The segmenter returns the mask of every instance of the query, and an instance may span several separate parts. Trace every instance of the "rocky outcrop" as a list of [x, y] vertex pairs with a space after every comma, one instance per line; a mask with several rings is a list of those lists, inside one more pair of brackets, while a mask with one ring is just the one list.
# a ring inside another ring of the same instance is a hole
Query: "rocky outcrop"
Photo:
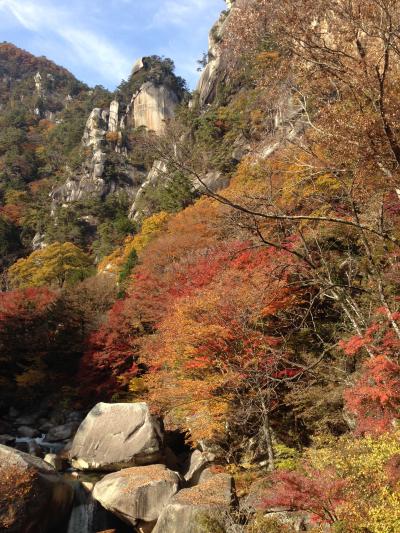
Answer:
[[151, 82], [145, 82], [138, 92], [132, 98], [130, 114], [131, 112], [130, 120], [135, 128], [144, 127], [159, 134], [164, 131], [166, 122], [174, 116], [175, 109], [179, 101], [177, 95], [168, 87], [164, 85], [157, 85]]
[[151, 214], [149, 210], [148, 213], [143, 203], [144, 197], [148, 188], [155, 187], [166, 178], [166, 173], [167, 169], [165, 163], [161, 161], [155, 160], [152, 167], [147, 177], [140, 187], [136, 195], [133, 203], [130, 209], [129, 216], [132, 220], [138, 221], [144, 217]]
[[[129, 163], [123, 153], [122, 140], [122, 135], [119, 129], [119, 105], [118, 101], [112, 101], [109, 109], [94, 108], [87, 121], [82, 139], [82, 146], [90, 153], [77, 174], [71, 172], [70, 176], [62, 186], [54, 190], [51, 195], [54, 206], [64, 205], [89, 198], [102, 198], [119, 190], [125, 190], [129, 195], [134, 196], [146, 177], [146, 172]], [[117, 159], [111, 172], [106, 171], [109, 158], [109, 154], [112, 150], [122, 154]]]
[[208, 61], [200, 77], [197, 87], [200, 107], [203, 107], [208, 104], [212, 103], [216, 96], [217, 88], [218, 84], [223, 81], [225, 76], [224, 72], [222, 55], [219, 43], [222, 37], [224, 25], [226, 20], [226, 15], [222, 14], [220, 18], [214, 25], [209, 34], [208, 57]]
[[60, 525], [67, 516], [72, 505], [73, 493], [72, 487], [58, 475], [54, 468], [42, 460], [11, 448], [0, 445], [0, 530], [10, 533], [44, 533]]
[[216, 192], [223, 189], [229, 185], [230, 180], [229, 176], [218, 171], [210, 171], [201, 178], [202, 182], [196, 179], [193, 180], [193, 189], [201, 193], [208, 192]]
[[108, 131], [114, 133], [118, 131], [119, 123], [119, 102], [115, 100], [111, 102], [110, 107], [108, 125]]
[[135, 526], [140, 521], [151, 524], [156, 521], [167, 503], [176, 494], [179, 484], [179, 477], [176, 473], [169, 470], [163, 465], [157, 465], [129, 468], [108, 475], [95, 485], [93, 496], [105, 508], [125, 521]]
[[230, 10], [237, 8], [243, 8], [249, 0], [225, 0], [227, 5], [227, 10], [222, 13], [219, 19], [214, 25], [209, 33], [208, 54], [208, 61], [200, 77], [197, 87], [199, 102], [200, 106], [203, 107], [214, 102], [217, 95], [218, 85], [225, 83], [227, 76], [226, 63], [226, 59], [222, 45], [225, 33], [229, 24]]
[[145, 58], [141, 57], [136, 60], [132, 68], [131, 75], [133, 75], [145, 68], [144, 59]]
[[190, 486], [196, 485], [198, 483], [202, 473], [209, 465], [213, 463], [215, 459], [215, 455], [211, 453], [203, 452], [199, 450], [194, 450], [191, 454], [185, 466], [184, 473], [184, 478], [187, 484]]
[[[64, 184], [52, 192], [53, 212], [57, 206], [66, 206], [73, 202], [85, 200], [89, 198], [103, 198], [119, 190], [125, 190], [134, 201], [141, 186], [146, 181], [147, 173], [140, 165], [132, 165], [127, 157], [129, 147], [125, 141], [126, 132], [132, 129], [143, 127], [160, 135], [164, 131], [166, 122], [174, 116], [175, 109], [180, 100], [178, 96], [170, 86], [166, 84], [148, 81], [143, 83], [139, 89], [132, 97], [130, 104], [126, 107], [116, 100], [111, 101], [109, 109], [97, 108], [93, 109], [87, 121], [82, 140], [82, 146], [87, 155], [80, 169], [76, 172], [70, 171], [70, 175]], [[132, 71], [133, 75], [145, 68], [144, 58], [140, 58], [135, 64]]]
[[53, 427], [48, 431], [46, 438], [48, 442], [64, 441], [71, 438], [75, 433], [79, 426], [79, 422], [69, 422], [69, 423]]
[[192, 488], [181, 490], [170, 502], [164, 509], [152, 533], [204, 533], [211, 530], [207, 528], [207, 523], [229, 511], [235, 499], [234, 485], [231, 476], [224, 474], [219, 474], [204, 482]]
[[[29, 453], [45, 456], [45, 461], [8, 448], [2, 447], [23, 457], [28, 465], [32, 464], [55, 481], [61, 481], [56, 471], [68, 471], [73, 479], [74, 498], [67, 533], [90, 533], [111, 527], [116, 523], [126, 522], [116, 530], [123, 532], [133, 526], [138, 532], [149, 533], [154, 530], [159, 533], [172, 533], [176, 532], [200, 533], [204, 523], [227, 513], [235, 500], [235, 496], [232, 478], [213, 465], [215, 456], [208, 447], [188, 453], [188, 448], [183, 447], [183, 437], [164, 435], [163, 426], [149, 411], [147, 404], [143, 403], [110, 404], [100, 403], [93, 408], [80, 425], [72, 442], [68, 440], [84, 414], [79, 412], [50, 411], [47, 403], [35, 413], [21, 415], [15, 411], [7, 415], [12, 424], [5, 420], [0, 429], [12, 430], [17, 422], [29, 423], [36, 427], [46, 427], [46, 442], [41, 439], [20, 438], [16, 444], [36, 444], [38, 448]], [[78, 470], [91, 470], [105, 473], [103, 478], [95, 484], [80, 481], [86, 475]], [[2, 510], [2, 471], [0, 466], [0, 518]], [[58, 448], [56, 453], [47, 451], [54, 444]], [[27, 533], [42, 532], [40, 528], [26, 531]], [[164, 447], [164, 438], [172, 448]], [[50, 442], [53, 438], [63, 439], [54, 443]], [[4, 462], [0, 452], [0, 465]]]
[[[217, 95], [218, 85], [226, 80], [226, 62], [221, 44], [223, 40], [226, 29], [229, 19], [229, 12], [235, 4], [235, 0], [226, 0], [228, 11], [222, 13], [219, 19], [214, 25], [209, 33], [208, 52], [207, 56], [208, 60], [206, 65], [200, 77], [197, 87], [199, 102], [200, 106], [203, 107], [213, 102]], [[241, 0], [241, 5], [245, 1]]]
[[106, 158], [106, 154], [104, 150], [106, 145], [106, 136], [110, 111], [99, 108], [95, 108], [90, 114], [86, 124], [82, 139], [82, 146], [91, 151], [91, 155], [87, 160], [84, 165], [81, 176], [71, 176], [64, 185], [52, 192], [52, 199], [55, 204], [67, 204], [81, 199], [87, 197], [103, 197], [107, 189], [107, 185], [103, 177]]
[[80, 426], [74, 438], [71, 449], [69, 454], [74, 467], [80, 470], [89, 470], [112, 471], [133, 466], [156, 463], [161, 459], [163, 444], [163, 437], [159, 422], [151, 414], [146, 403], [122, 404], [112, 404], [98, 403], [89, 413]]

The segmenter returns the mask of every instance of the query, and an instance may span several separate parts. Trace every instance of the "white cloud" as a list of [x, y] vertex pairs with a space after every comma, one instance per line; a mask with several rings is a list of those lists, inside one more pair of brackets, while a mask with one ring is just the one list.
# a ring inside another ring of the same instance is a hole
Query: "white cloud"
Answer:
[[82, 62], [97, 71], [106, 79], [119, 81], [125, 77], [129, 71], [131, 62], [126, 58], [111, 44], [106, 40], [95, 33], [80, 29], [68, 27], [59, 29], [59, 33], [76, 53]]
[[69, 52], [78, 58], [80, 62], [101, 75], [104, 79], [115, 82], [120, 80], [129, 73], [130, 62], [107, 38], [75, 22], [71, 7], [67, 10], [61, 7], [55, 7], [41, 0], [0, 0], [0, 11], [7, 11], [12, 14], [19, 23], [27, 29], [39, 35], [49, 41], [53, 38], [62, 38]]
[[165, 0], [154, 14], [151, 24], [152, 27], [159, 27], [168, 25], [185, 26], [191, 21], [199, 22], [199, 17], [217, 4], [221, 4], [221, 9], [223, 6], [223, 0]]

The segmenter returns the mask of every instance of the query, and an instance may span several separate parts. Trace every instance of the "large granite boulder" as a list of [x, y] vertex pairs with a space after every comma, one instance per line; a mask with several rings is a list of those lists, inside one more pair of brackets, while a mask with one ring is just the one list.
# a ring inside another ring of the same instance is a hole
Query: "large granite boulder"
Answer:
[[129, 467], [157, 463], [161, 459], [163, 446], [163, 434], [158, 420], [152, 416], [146, 403], [120, 403], [116, 404], [98, 403], [89, 413], [80, 426], [74, 438], [69, 455], [74, 467], [81, 470], [89, 470], [112, 471]]
[[231, 506], [235, 501], [235, 496], [234, 485], [232, 477], [226, 474], [218, 474], [197, 486], [190, 488], [181, 490], [170, 502], [164, 509], [152, 533], [209, 533], [213, 520], [217, 520], [230, 510]]
[[7, 531], [7, 533], [43, 533], [53, 530], [60, 525], [67, 516], [71, 508], [73, 497], [73, 488], [50, 465], [38, 458], [8, 447], [0, 445], [0, 531]]
[[141, 521], [147, 523], [152, 523], [156, 521], [167, 503], [177, 492], [180, 480], [178, 474], [169, 470], [163, 465], [158, 464], [148, 466], [128, 468], [108, 475], [94, 486], [93, 497], [105, 508], [123, 520], [135, 526]]
[[27, 426], [21, 426], [17, 428], [17, 430], [18, 434], [22, 437], [27, 438], [33, 438], [38, 437], [40, 436], [39, 432], [35, 429]]

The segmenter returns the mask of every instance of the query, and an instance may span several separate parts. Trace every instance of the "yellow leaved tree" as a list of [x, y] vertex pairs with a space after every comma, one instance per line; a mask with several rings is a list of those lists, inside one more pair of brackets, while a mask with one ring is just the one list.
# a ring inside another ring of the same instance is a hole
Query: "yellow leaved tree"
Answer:
[[102, 260], [98, 266], [98, 270], [101, 274], [105, 272], [118, 274], [127, 262], [130, 255], [133, 251], [139, 254], [149, 243], [159, 235], [162, 230], [166, 227], [167, 223], [171, 217], [167, 212], [161, 212], [154, 214], [144, 220], [140, 232], [134, 236], [127, 237], [122, 247], [116, 249], [113, 253]]
[[93, 264], [90, 257], [79, 248], [72, 243], [67, 242], [65, 243], [55, 243], [34, 252], [26, 258], [21, 259], [11, 266], [8, 272], [11, 285], [15, 288], [22, 288], [34, 286], [49, 285], [54, 285], [61, 288], [67, 283], [72, 283], [86, 278], [93, 271]]

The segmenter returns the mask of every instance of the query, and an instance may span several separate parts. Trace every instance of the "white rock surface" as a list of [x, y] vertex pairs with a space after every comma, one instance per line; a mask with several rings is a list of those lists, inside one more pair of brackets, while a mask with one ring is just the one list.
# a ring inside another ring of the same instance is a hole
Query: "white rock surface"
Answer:
[[212, 464], [215, 459], [215, 455], [211, 453], [203, 452], [199, 450], [194, 450], [191, 454], [188, 462], [186, 466], [184, 474], [184, 478], [187, 484], [192, 485], [196, 485], [198, 482], [203, 471], [208, 466]]
[[147, 466], [129, 468], [107, 475], [94, 486], [93, 497], [105, 508], [123, 520], [135, 526], [139, 520], [148, 523], [156, 521], [167, 503], [176, 494], [179, 484], [179, 477], [176, 473], [169, 470], [163, 465], [158, 464]]
[[131, 74], [133, 75], [135, 74], [144, 68], [143, 56], [142, 58], [137, 59], [132, 68], [132, 70]]
[[119, 105], [118, 101], [115, 100], [111, 102], [109, 115], [108, 130], [110, 132], [116, 132], [118, 131], [119, 121]]
[[136, 194], [135, 199], [130, 209], [129, 216], [132, 219], [136, 221], [145, 216], [151, 214], [141, 211], [141, 201], [146, 192], [147, 188], [150, 187], [155, 186], [159, 183], [164, 179], [165, 181], [167, 169], [166, 164], [162, 161], [155, 160], [152, 167], [146, 179], [141, 186]]
[[178, 99], [175, 93], [167, 87], [163, 85], [156, 85], [151, 82], [146, 82], [132, 99], [132, 106], [131, 110], [134, 127], [137, 128], [143, 126], [159, 134], [164, 131], [166, 121], [174, 116], [175, 109], [178, 103]]
[[46, 454], [44, 458], [44, 461], [52, 466], [57, 471], [61, 471], [63, 468], [63, 462], [62, 458], [55, 454]]
[[112, 471], [132, 466], [152, 464], [157, 462], [161, 459], [163, 444], [163, 435], [158, 421], [152, 416], [146, 403], [120, 403], [114, 404], [98, 403], [89, 413], [80, 426], [74, 438], [69, 455], [72, 461], [72, 465], [79, 470], [89, 470]]

